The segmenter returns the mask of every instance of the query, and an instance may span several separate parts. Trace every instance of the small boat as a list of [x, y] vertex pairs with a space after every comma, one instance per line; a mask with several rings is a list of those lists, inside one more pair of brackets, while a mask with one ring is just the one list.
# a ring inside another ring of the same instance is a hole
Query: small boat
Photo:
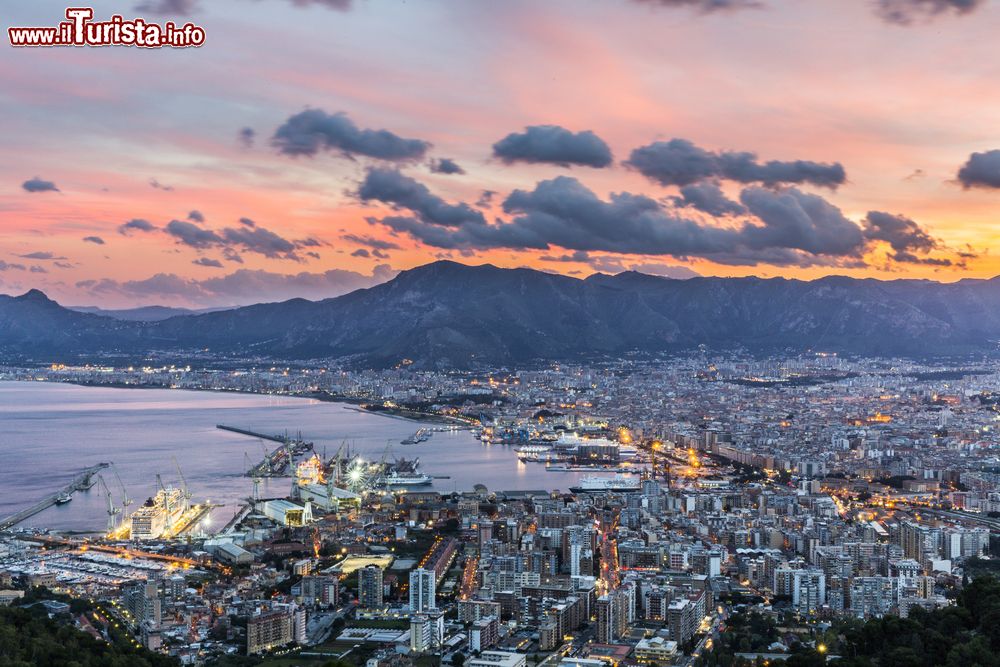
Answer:
[[72, 496], [68, 493], [63, 492], [58, 495], [55, 500], [56, 504], [66, 504], [72, 500]]

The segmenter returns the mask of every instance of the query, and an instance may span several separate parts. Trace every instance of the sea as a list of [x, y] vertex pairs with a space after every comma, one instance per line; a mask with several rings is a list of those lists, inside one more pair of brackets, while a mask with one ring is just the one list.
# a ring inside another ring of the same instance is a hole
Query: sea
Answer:
[[[257, 462], [278, 444], [218, 429], [219, 423], [266, 434], [290, 434], [315, 443], [319, 455], [334, 456], [342, 444], [369, 460], [381, 460], [389, 446], [389, 457], [419, 458], [421, 471], [437, 478], [431, 488], [443, 493], [468, 490], [481, 483], [491, 490], [565, 490], [576, 483], [582, 473], [546, 471], [541, 464], [519, 462], [511, 446], [482, 444], [469, 430], [435, 432], [429, 440], [413, 446], [400, 443], [426, 423], [366, 412], [350, 404], [280, 396], [187, 390], [96, 387], [44, 382], [0, 382], [0, 519], [16, 513], [69, 483], [82, 469], [106, 461], [114, 464], [89, 491], [75, 492], [72, 501], [46, 509], [18, 526], [100, 533], [108, 524], [108, 489], [114, 504], [120, 507], [124, 489], [133, 500], [130, 512], [158, 490], [157, 474], [164, 485], [179, 485], [182, 474], [194, 501], [223, 505], [208, 518], [213, 526], [221, 527], [252, 492], [252, 481], [244, 475], [247, 460]], [[270, 478], [261, 482], [260, 497], [283, 497], [290, 491], [290, 478]]]

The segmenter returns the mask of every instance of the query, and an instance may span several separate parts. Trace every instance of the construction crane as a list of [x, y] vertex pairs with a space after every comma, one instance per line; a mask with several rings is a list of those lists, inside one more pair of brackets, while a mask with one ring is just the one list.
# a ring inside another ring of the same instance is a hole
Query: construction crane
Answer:
[[179, 477], [184, 500], [185, 510], [190, 506], [190, 501], [192, 497], [192, 494], [189, 489], [178, 462], [174, 455], [173, 460]]
[[112, 494], [105, 481], [101, 475], [97, 475], [98, 480], [105, 495], [107, 500], [107, 511], [108, 517], [107, 532], [109, 535], [114, 533], [117, 528], [117, 516], [122, 510], [114, 505]]
[[[267, 473], [273, 472], [271, 458], [270, 460], [270, 455], [262, 439], [260, 443], [264, 457], [262, 466], [266, 466]], [[265, 469], [262, 467], [262, 473]]]
[[121, 479], [116, 467], [112, 463], [112, 472], [114, 473], [115, 477], [119, 484], [122, 492], [122, 509], [123, 515], [128, 513], [128, 508], [133, 502], [128, 493]]
[[170, 501], [170, 496], [162, 480], [161, 475], [157, 472], [156, 477], [157, 483], [160, 489], [163, 493], [164, 507], [166, 511], [166, 530], [169, 534], [173, 527], [172, 509]]
[[261, 479], [258, 466], [254, 465], [250, 459], [248, 453], [245, 452], [244, 457], [244, 464], [247, 468], [247, 472], [246, 474], [252, 478], [253, 490], [251, 500], [256, 503], [259, 499], [259, 490]]

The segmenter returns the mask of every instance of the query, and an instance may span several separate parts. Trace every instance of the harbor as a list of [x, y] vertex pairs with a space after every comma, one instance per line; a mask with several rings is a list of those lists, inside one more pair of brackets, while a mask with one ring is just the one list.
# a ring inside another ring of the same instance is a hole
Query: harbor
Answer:
[[70, 500], [76, 491], [89, 490], [93, 485], [93, 477], [100, 471], [109, 467], [109, 463], [103, 462], [85, 469], [78, 475], [68, 485], [46, 497], [37, 503], [0, 521], [0, 530], [6, 530], [18, 525], [28, 519], [57, 504], [64, 504]]

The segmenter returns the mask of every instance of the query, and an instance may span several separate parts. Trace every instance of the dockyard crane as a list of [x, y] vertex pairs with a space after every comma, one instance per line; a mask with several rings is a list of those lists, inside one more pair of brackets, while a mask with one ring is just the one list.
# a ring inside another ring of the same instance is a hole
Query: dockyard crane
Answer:
[[169, 534], [173, 527], [173, 514], [172, 516], [173, 509], [170, 502], [170, 496], [162, 480], [161, 475], [157, 472], [156, 477], [157, 483], [161, 491], [163, 492], [164, 506], [166, 510], [166, 530]]
[[175, 456], [172, 458], [179, 476], [183, 495], [185, 502], [185, 509], [190, 505], [190, 501], [192, 497], [192, 494], [189, 489], [178, 462]]
[[101, 475], [97, 475], [98, 480], [105, 495], [107, 500], [107, 511], [108, 517], [107, 532], [109, 535], [114, 533], [117, 528], [117, 515], [122, 511], [113, 504], [113, 496], [105, 481]]
[[122, 510], [123, 514], [128, 513], [128, 508], [133, 502], [129, 496], [125, 486], [122, 481], [116, 467], [112, 463], [112, 470], [120, 486], [122, 493]]
[[262, 448], [263, 456], [264, 456], [261, 470], [263, 473], [264, 469], [263, 466], [266, 466], [266, 470], [270, 473], [273, 472], [271, 458], [266, 446], [262, 440], [259, 440], [260, 444]]

